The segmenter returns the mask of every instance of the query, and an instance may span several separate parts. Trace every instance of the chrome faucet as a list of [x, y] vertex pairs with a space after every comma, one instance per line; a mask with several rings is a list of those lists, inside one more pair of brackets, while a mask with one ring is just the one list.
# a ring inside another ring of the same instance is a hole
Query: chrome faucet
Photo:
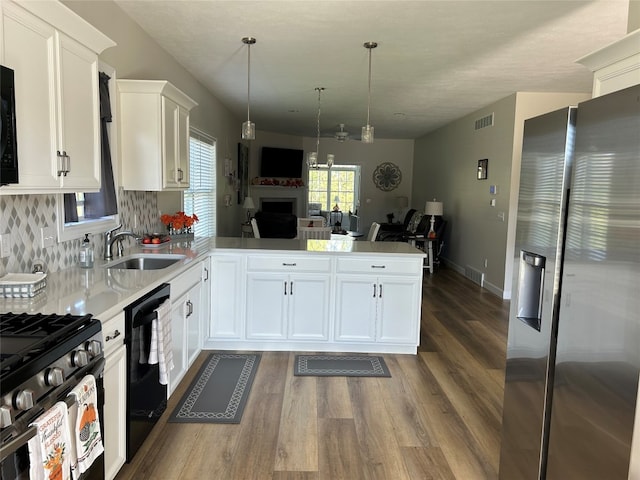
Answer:
[[[104, 241], [104, 260], [109, 260], [113, 258], [112, 248], [114, 243], [121, 241], [125, 237], [129, 236], [134, 238], [138, 241], [142, 239], [141, 236], [129, 231], [123, 231], [116, 233], [115, 232], [122, 227], [122, 223], [116, 227], [112, 229], [105, 232]], [[118, 245], [118, 256], [122, 256], [122, 246], [120, 242]]]

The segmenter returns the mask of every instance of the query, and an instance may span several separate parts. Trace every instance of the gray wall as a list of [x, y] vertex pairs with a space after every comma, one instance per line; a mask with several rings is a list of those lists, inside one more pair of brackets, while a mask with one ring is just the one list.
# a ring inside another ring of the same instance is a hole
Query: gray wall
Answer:
[[[450, 265], [462, 272], [467, 265], [485, 273], [485, 287], [500, 296], [510, 298], [513, 246], [515, 239], [515, 218], [519, 180], [520, 156], [524, 119], [538, 115], [589, 98], [588, 94], [523, 93], [519, 92], [479, 110], [417, 140], [415, 145], [412, 205], [423, 205], [427, 199], [436, 198], [444, 203], [444, 216], [448, 221], [444, 256]], [[488, 180], [476, 180], [477, 160], [485, 158], [489, 159]], [[474, 131], [475, 120], [494, 112], [494, 126]], [[498, 193], [493, 197], [489, 192], [489, 185], [497, 185]], [[496, 198], [496, 207], [490, 207], [490, 198]], [[504, 213], [504, 222], [498, 215]]]
[[[233, 161], [237, 162], [237, 143], [240, 139], [241, 120], [237, 118], [210, 92], [206, 89], [175, 60], [154, 41], [111, 0], [80, 1], [76, 0], [68, 0], [63, 3], [116, 42], [117, 46], [106, 50], [101, 56], [102, 60], [116, 69], [118, 78], [136, 79], [167, 80], [198, 102], [198, 106], [191, 111], [190, 119], [191, 125], [217, 139], [218, 177], [217, 192], [217, 228], [219, 236], [240, 235], [240, 219], [243, 213], [235, 203], [230, 207], [223, 207], [223, 200], [226, 181], [223, 176], [224, 158], [228, 151]], [[157, 195], [159, 208], [163, 211], [177, 211], [181, 205], [181, 193], [162, 193]]]

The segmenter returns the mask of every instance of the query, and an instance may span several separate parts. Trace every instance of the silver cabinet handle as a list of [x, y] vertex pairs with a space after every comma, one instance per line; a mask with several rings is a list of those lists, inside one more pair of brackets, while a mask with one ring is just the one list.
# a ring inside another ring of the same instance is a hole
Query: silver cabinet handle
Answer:
[[121, 333], [120, 331], [116, 329], [111, 337], [109, 335], [105, 337], [105, 342], [107, 342], [116, 338], [121, 335]]
[[67, 151], [63, 151], [63, 155], [65, 160], [65, 171], [64, 176], [66, 176], [70, 171], [70, 156], [65, 152]]
[[375, 284], [373, 284], [373, 298], [377, 297], [376, 296], [376, 289], [377, 285]]
[[294, 267], [298, 264], [294, 263], [284, 263], [283, 261], [282, 266], [290, 266]]
[[385, 269], [386, 267], [386, 265], [371, 265], [371, 268], [374, 269]]
[[379, 291], [378, 298], [381, 298], [382, 296], [382, 284], [380, 284], [379, 287]]
[[287, 283], [285, 280], [284, 285], [284, 295], [287, 295]]
[[178, 182], [179, 182], [183, 181], [184, 177], [184, 173], [182, 169], [180, 168], [178, 168]]
[[205, 267], [204, 270], [206, 275], [204, 280], [205, 282], [209, 280], [209, 272], [208, 268]]
[[193, 313], [193, 303], [189, 300], [186, 301], [188, 309], [187, 317], [190, 317]]
[[62, 153], [58, 150], [57, 152], [58, 164], [57, 176], [64, 176], [65, 174], [65, 170], [64, 153]]
[[290, 295], [293, 295], [293, 281], [291, 281], [290, 284]]

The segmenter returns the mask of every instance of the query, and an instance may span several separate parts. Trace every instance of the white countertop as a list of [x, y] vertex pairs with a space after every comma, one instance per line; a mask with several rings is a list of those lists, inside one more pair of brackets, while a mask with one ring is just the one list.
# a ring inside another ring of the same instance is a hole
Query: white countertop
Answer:
[[316, 253], [347, 254], [352, 255], [365, 254], [408, 255], [415, 258], [426, 257], [423, 252], [403, 242], [373, 242], [345, 240], [310, 240], [260, 239], [228, 237], [173, 241], [158, 248], [136, 247], [126, 250], [125, 255], [137, 253], [172, 253], [185, 255], [185, 259], [164, 269], [148, 270], [106, 269], [104, 260], [96, 260], [95, 266], [90, 269], [76, 267], [48, 273], [45, 291], [30, 299], [0, 299], [0, 312], [62, 314], [70, 313], [76, 315], [92, 314], [103, 321], [117, 314], [126, 306], [164, 282], [168, 282], [196, 261], [221, 250], [238, 253]]

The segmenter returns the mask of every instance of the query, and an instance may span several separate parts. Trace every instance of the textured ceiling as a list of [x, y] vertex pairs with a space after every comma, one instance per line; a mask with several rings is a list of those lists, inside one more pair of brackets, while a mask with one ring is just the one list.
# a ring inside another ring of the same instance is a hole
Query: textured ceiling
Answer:
[[362, 43], [375, 40], [379, 46], [372, 51], [372, 73], [371, 124], [375, 126], [376, 138], [416, 138], [517, 91], [591, 92], [593, 75], [575, 60], [622, 37], [627, 31], [628, 0], [566, 1], [270, 1], [162, 1], [116, 0], [117, 4], [155, 40], [240, 118], [246, 118], [247, 82], [247, 49], [240, 38], [253, 35], [258, 41], [251, 49], [251, 118], [258, 130], [315, 137], [317, 106], [315, 87], [323, 87], [321, 124], [323, 133], [328, 133], [344, 122], [346, 130], [354, 134], [366, 123], [368, 54]]

